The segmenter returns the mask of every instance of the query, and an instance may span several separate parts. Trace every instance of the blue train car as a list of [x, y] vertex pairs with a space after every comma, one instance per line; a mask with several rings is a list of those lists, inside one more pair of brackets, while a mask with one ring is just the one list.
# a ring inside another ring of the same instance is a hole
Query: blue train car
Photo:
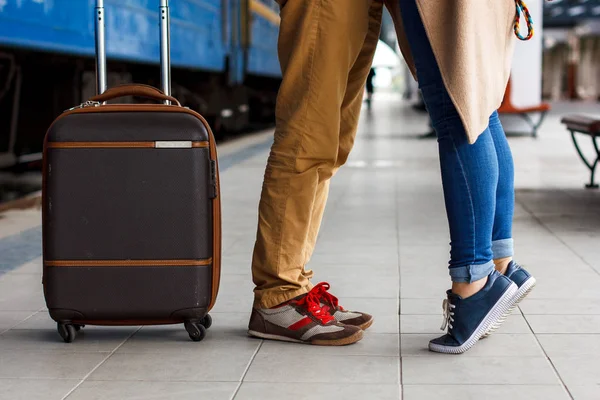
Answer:
[[[206, 116], [218, 132], [236, 132], [246, 129], [251, 123], [272, 121], [276, 94], [280, 79], [276, 45], [279, 25], [278, 5], [272, 0], [172, 0], [170, 4], [171, 18], [171, 55], [173, 70], [173, 92], [182, 102]], [[48, 125], [63, 110], [92, 96], [94, 89], [94, 0], [0, 0], [0, 167], [39, 156], [43, 136]], [[109, 85], [130, 82], [158, 85], [159, 37], [158, 10], [160, 0], [105, 0], [106, 32], [109, 79]]]
[[247, 63], [247, 71], [252, 74], [279, 77], [280, 75], [280, 68], [276, 52], [277, 46], [278, 29], [280, 21], [278, 14], [279, 10], [279, 6], [272, 0], [256, 0], [250, 2], [250, 8], [252, 19], [250, 26], [250, 35], [248, 56]]

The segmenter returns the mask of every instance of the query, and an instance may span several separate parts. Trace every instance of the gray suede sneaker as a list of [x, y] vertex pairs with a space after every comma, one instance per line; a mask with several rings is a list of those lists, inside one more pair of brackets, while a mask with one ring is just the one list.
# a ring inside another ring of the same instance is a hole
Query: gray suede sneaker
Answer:
[[248, 334], [258, 338], [316, 345], [333, 346], [347, 345], [360, 341], [363, 336], [363, 331], [359, 327], [339, 323], [320, 302], [320, 290], [313, 288], [309, 293], [305, 294], [274, 308], [265, 309], [253, 308], [249, 324]]

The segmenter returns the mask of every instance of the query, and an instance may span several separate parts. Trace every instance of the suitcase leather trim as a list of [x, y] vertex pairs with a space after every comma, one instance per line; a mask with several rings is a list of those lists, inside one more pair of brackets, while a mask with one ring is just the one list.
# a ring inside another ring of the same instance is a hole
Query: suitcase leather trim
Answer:
[[153, 266], [207, 266], [212, 264], [212, 258], [201, 260], [53, 260], [45, 261], [44, 265], [48, 267], [93, 267], [97, 266], [108, 267], [129, 267], [138, 266], [142, 267]]
[[[157, 148], [157, 142], [153, 141], [149, 142], [47, 142], [47, 148], [56, 149], [71, 149], [82, 148], [86, 149], [91, 148]], [[209, 141], [193, 141], [191, 144], [191, 148], [209, 148]]]
[[[67, 111], [58, 116], [48, 130], [48, 133], [57, 121], [66, 116], [73, 114], [101, 112], [129, 112], [133, 111], [148, 112], [173, 112], [190, 114], [200, 120], [205, 127], [209, 135], [209, 149], [210, 157], [215, 163], [216, 167], [215, 172], [217, 195], [213, 200], [213, 274], [211, 298], [207, 312], [213, 308], [218, 294], [221, 271], [221, 242], [222, 238], [221, 225], [220, 177], [219, 173], [217, 151], [214, 136], [210, 127], [206, 120], [198, 113], [188, 108], [179, 106], [160, 104], [109, 104], [101, 106], [76, 109]], [[43, 152], [44, 160], [46, 157], [46, 152], [48, 148], [48, 137], [47, 133], [44, 140]], [[45, 192], [46, 162], [43, 162], [43, 195]]]

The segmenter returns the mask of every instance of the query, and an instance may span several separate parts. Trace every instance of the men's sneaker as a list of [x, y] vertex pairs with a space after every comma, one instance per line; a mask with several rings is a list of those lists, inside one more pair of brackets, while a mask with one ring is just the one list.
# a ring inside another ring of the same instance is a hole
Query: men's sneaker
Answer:
[[311, 292], [271, 309], [261, 309], [253, 308], [248, 329], [249, 335], [264, 339], [269, 339], [308, 344], [335, 346], [352, 344], [362, 339], [363, 331], [356, 326], [339, 324], [335, 319], [320, 303], [319, 289], [312, 288]]
[[373, 317], [366, 313], [347, 310], [338, 304], [338, 299], [329, 292], [330, 286], [326, 281], [318, 284], [313, 288], [317, 293], [324, 310], [330, 313], [336, 321], [345, 325], [349, 325], [358, 327], [363, 330], [365, 330], [371, 326], [373, 322]]
[[515, 295], [518, 287], [509, 279], [495, 270], [489, 276], [485, 286], [477, 293], [465, 299], [447, 290], [447, 299], [443, 301], [444, 321], [441, 330], [448, 328], [446, 334], [429, 342], [429, 350], [436, 352], [454, 354], [463, 353], [472, 347], [489, 329], [493, 325], [507, 314], [516, 301]]
[[511, 260], [504, 275], [516, 284], [518, 288], [517, 292], [515, 294], [515, 302], [511, 309], [504, 319], [493, 325], [481, 338], [486, 338], [496, 330], [497, 330], [504, 320], [513, 310], [518, 304], [522, 300], [531, 292], [536, 283], [536, 279], [528, 272], [514, 261]]

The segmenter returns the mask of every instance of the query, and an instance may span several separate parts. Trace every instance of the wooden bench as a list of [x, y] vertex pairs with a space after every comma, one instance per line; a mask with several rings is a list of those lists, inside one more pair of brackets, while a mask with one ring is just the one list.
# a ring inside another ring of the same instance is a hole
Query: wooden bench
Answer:
[[[598, 188], [599, 186], [595, 182], [595, 170], [600, 160], [600, 147], [596, 139], [600, 136], [600, 117], [595, 117], [597, 118], [581, 115], [570, 115], [562, 118], [561, 122], [566, 125], [567, 129], [570, 131], [573, 142], [580, 158], [590, 171], [590, 183], [586, 184], [586, 188]], [[597, 156], [593, 162], [588, 161], [588, 160], [582, 152], [579, 146], [576, 133], [584, 134], [591, 138]]]
[[[551, 109], [550, 105], [546, 103], [542, 103], [536, 106], [528, 107], [517, 107], [512, 104], [511, 99], [512, 84], [510, 79], [509, 79], [502, 103], [499, 109], [497, 110], [499, 114], [517, 115], [524, 119], [531, 127], [531, 132], [527, 132], [533, 137], [537, 137], [537, 133], [547, 113]], [[533, 113], [541, 113], [539, 120], [536, 123], [529, 115]]]

